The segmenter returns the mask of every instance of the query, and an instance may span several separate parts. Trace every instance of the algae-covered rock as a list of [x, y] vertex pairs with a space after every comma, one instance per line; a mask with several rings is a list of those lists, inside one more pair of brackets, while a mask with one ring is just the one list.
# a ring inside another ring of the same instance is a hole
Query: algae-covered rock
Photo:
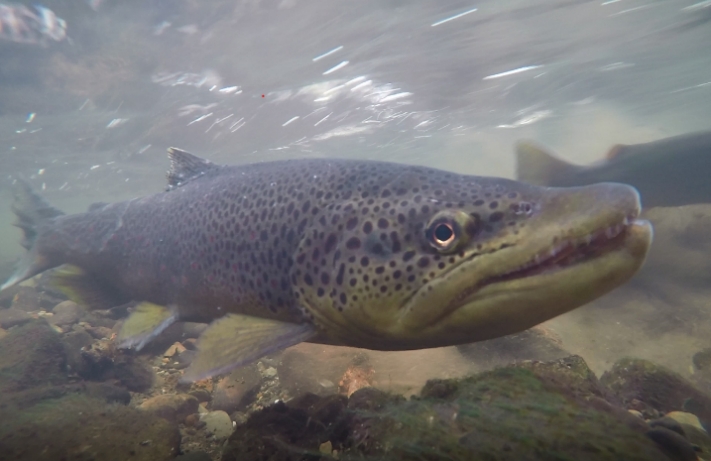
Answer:
[[147, 412], [176, 423], [184, 420], [189, 415], [198, 411], [198, 402], [196, 398], [190, 395], [184, 394], [166, 394], [164, 395], [156, 395], [144, 401], [139, 408]]
[[428, 382], [419, 397], [408, 401], [368, 388], [355, 392], [346, 405], [335, 397], [323, 398], [311, 395], [296, 402], [275, 405], [251, 416], [245, 423], [237, 427], [225, 448], [222, 461], [241, 460], [247, 461], [268, 460], [281, 461], [322, 459], [324, 445], [336, 452], [339, 459], [392, 460], [485, 460], [489, 461], [522, 460], [587, 460], [670, 461], [646, 433], [649, 429], [643, 421], [631, 415], [608, 400], [609, 395], [580, 358], [574, 357], [547, 364], [528, 363], [521, 366], [503, 368], [458, 380], [437, 380]]
[[625, 406], [632, 407], [642, 412], [647, 416], [654, 416], [658, 413], [664, 414], [669, 412], [682, 410], [695, 414], [703, 422], [711, 421], [711, 394], [703, 391], [676, 373], [666, 368], [645, 360], [628, 358], [624, 358], [614, 364], [612, 368], [603, 374], [600, 381], [619, 397]]
[[0, 460], [27, 461], [85, 461], [90, 460], [113, 461], [160, 461], [173, 459], [178, 452], [180, 437], [176, 427], [156, 416], [123, 405], [111, 405], [84, 395], [69, 395], [61, 398], [46, 400], [34, 406], [20, 410], [4, 409], [0, 426]]
[[65, 370], [66, 366], [66, 354], [65, 347], [59, 335], [43, 320], [35, 320], [12, 330], [0, 340], [0, 393], [0, 397], [6, 393], [44, 385], [56, 385], [65, 383], [67, 379]]
[[320, 445], [329, 440], [334, 445], [342, 445], [346, 440], [349, 430], [346, 409], [347, 400], [344, 396], [336, 395], [321, 397], [311, 394], [306, 394], [287, 405], [281, 402], [251, 415], [247, 421], [236, 428], [226, 445], [221, 460], [225, 461], [251, 461], [264, 460], [274, 461], [319, 460], [323, 455], [319, 450]]

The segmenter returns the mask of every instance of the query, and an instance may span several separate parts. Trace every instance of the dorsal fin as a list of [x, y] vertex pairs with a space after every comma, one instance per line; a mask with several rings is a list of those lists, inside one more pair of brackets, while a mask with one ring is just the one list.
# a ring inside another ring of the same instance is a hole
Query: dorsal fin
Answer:
[[627, 145], [617, 144], [611, 147], [606, 156], [606, 160], [610, 160], [622, 157], [627, 154]]
[[171, 167], [167, 174], [168, 184], [167, 190], [172, 190], [213, 170], [219, 169], [220, 166], [183, 150], [171, 146], [168, 150], [168, 154], [171, 161]]
[[91, 204], [90, 204], [87, 210], [89, 213], [101, 210], [102, 209], [109, 204], [106, 202], [96, 202]]
[[562, 179], [569, 175], [579, 171], [581, 167], [569, 163], [555, 157], [543, 148], [528, 140], [522, 140], [517, 142], [515, 147], [517, 164], [517, 175], [516, 179], [533, 185], [548, 186], [559, 184]]

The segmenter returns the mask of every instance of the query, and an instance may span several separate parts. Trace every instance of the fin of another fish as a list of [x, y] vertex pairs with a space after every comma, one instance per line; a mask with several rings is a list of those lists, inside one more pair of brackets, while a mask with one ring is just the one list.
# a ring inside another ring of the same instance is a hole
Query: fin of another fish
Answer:
[[50, 280], [50, 284], [73, 301], [90, 309], [107, 309], [121, 305], [132, 300], [122, 295], [115, 289], [98, 278], [92, 276], [81, 268], [73, 265], [64, 265], [52, 273]]
[[13, 275], [0, 287], [0, 291], [5, 289], [48, 269], [53, 266], [49, 260], [40, 254], [34, 246], [36, 240], [43, 226], [53, 219], [65, 213], [53, 207], [48, 203], [32, 189], [28, 182], [23, 179], [18, 179], [14, 188], [14, 198], [12, 209], [17, 217], [17, 221], [14, 225], [22, 229], [24, 237], [21, 244], [28, 251], [18, 263]]
[[566, 162], [555, 157], [542, 148], [530, 141], [519, 141], [515, 148], [517, 164], [517, 179], [530, 184], [544, 186], [550, 185], [555, 182], [555, 179], [578, 171], [580, 167]]
[[171, 166], [167, 174], [168, 184], [167, 190], [172, 190], [190, 181], [199, 177], [212, 170], [220, 169], [220, 166], [209, 161], [177, 148], [171, 147], [168, 150], [168, 155], [171, 162]]
[[227, 372], [256, 360], [265, 355], [278, 351], [307, 340], [316, 335], [316, 328], [310, 324], [297, 324], [236, 314], [229, 314], [212, 323], [209, 328], [198, 338], [198, 355], [185, 372], [182, 381], [191, 382]]
[[133, 348], [140, 351], [145, 345], [178, 319], [178, 314], [177, 309], [173, 306], [163, 306], [147, 302], [142, 302], [137, 305], [129, 316], [124, 322], [120, 330], [118, 337], [118, 343], [120, 348]]
[[628, 149], [625, 148], [628, 146], [621, 144], [616, 144], [607, 152], [606, 159], [609, 160], [615, 159], [626, 155]]

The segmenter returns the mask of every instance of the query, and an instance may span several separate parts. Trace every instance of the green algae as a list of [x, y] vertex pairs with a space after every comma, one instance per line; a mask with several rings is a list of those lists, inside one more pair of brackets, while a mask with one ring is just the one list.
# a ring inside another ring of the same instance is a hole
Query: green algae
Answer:
[[128, 459], [139, 461], [166, 461], [172, 459], [178, 452], [180, 438], [177, 428], [157, 417], [123, 405], [112, 404], [82, 395], [72, 394], [58, 398], [45, 400], [23, 410], [13, 409], [4, 410], [0, 427], [0, 460], [67, 461], [124, 461]]
[[[306, 405], [304, 399], [268, 408], [254, 415], [236, 429], [225, 448], [223, 461], [241, 460], [248, 461], [268, 460], [285, 461], [330, 459], [329, 454], [318, 452], [322, 443], [329, 442], [339, 460], [381, 460], [456, 461], [460, 460], [517, 461], [590, 460], [669, 461], [658, 447], [645, 435], [646, 425], [605, 399], [608, 393], [580, 358], [574, 357], [546, 364], [530, 363], [504, 368], [457, 380], [432, 380], [425, 385], [420, 396], [407, 400], [369, 388], [356, 391], [347, 402], [310, 396]], [[326, 406], [330, 412], [314, 410]]]

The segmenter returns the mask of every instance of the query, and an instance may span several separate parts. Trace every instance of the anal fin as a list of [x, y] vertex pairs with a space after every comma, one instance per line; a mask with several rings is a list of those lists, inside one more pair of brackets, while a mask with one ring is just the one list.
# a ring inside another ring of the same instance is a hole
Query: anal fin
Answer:
[[137, 305], [129, 316], [124, 322], [118, 336], [118, 343], [120, 348], [134, 348], [139, 351], [149, 342], [173, 323], [178, 320], [178, 313], [176, 308], [172, 306], [168, 307], [146, 302], [142, 302]]
[[229, 314], [212, 323], [198, 339], [198, 355], [185, 372], [182, 381], [191, 382], [227, 372], [256, 360], [261, 357], [307, 340], [315, 336], [318, 332], [313, 325], [307, 323], [297, 324], [237, 314]]
[[108, 284], [104, 281], [92, 275], [80, 267], [72, 265], [64, 265], [53, 272], [50, 276], [50, 284], [73, 301], [90, 309], [109, 309], [126, 303], [132, 300], [123, 295], [116, 289]]

